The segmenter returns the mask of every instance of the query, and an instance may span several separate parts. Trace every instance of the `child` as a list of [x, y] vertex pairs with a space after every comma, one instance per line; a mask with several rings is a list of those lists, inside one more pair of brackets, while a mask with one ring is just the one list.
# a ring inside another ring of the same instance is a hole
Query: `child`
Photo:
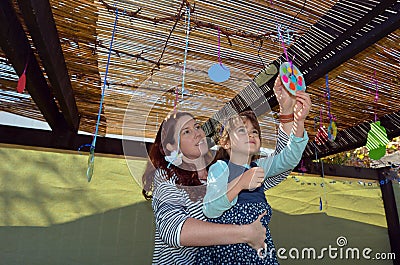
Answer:
[[[209, 222], [241, 225], [251, 223], [262, 213], [267, 212], [261, 221], [266, 230], [265, 249], [257, 252], [246, 244], [222, 245], [200, 248], [198, 253], [197, 264], [278, 264], [274, 246], [268, 226], [272, 212], [271, 208], [266, 199], [262, 185], [265, 178], [279, 174], [285, 171], [293, 169], [299, 162], [308, 140], [307, 134], [304, 130], [304, 120], [308, 113], [310, 105], [303, 100], [309, 96], [301, 93], [302, 98], [297, 105], [298, 112], [295, 116], [295, 127], [300, 128], [300, 132], [291, 133], [288, 145], [277, 155], [266, 158], [255, 159], [259, 153], [261, 144], [260, 127], [256, 117], [252, 111], [245, 111], [236, 116], [229, 119], [225, 126], [218, 144], [220, 147], [217, 155], [218, 161], [208, 169], [207, 190], [203, 203], [203, 211]], [[251, 174], [241, 175], [246, 170], [253, 170], [252, 179]], [[299, 105], [305, 105], [305, 111], [299, 109]]]

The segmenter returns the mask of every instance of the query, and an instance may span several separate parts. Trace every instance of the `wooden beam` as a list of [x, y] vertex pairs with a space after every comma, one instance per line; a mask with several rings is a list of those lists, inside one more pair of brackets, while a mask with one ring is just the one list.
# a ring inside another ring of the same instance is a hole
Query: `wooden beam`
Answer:
[[9, 0], [3, 0], [1, 4], [0, 15], [0, 45], [3, 51], [13, 66], [19, 77], [23, 72], [26, 64], [27, 64], [26, 75], [26, 88], [38, 107], [51, 128], [56, 131], [62, 131], [68, 129], [67, 124], [63, 116], [59, 111], [53, 96], [49, 88], [34, 54], [31, 48], [27, 37], [17, 17], [16, 13]]
[[54, 93], [59, 103], [61, 111], [71, 131], [77, 132], [79, 127], [79, 117], [77, 107], [68, 72], [61, 47], [58, 34], [52, 12], [50, 4], [48, 0], [18, 0], [19, 6], [34, 43], [37, 49], [50, 82]]
[[[345, 166], [333, 164], [329, 164], [323, 163], [323, 164], [315, 162], [311, 163], [312, 162], [307, 162], [303, 165], [307, 168], [307, 173], [311, 174], [322, 175], [322, 168], [325, 175], [359, 179], [374, 180], [379, 180], [378, 172], [376, 169], [356, 167]], [[301, 172], [296, 167], [294, 171]]]
[[380, 187], [381, 189], [387, 223], [388, 228], [388, 232], [391, 248], [391, 252], [395, 254], [396, 259], [392, 260], [394, 265], [400, 265], [400, 228], [399, 217], [393, 188], [392, 181], [388, 180], [387, 175], [387, 169], [379, 169], [378, 172], [380, 183]]
[[[83, 145], [92, 143], [93, 136], [89, 135], [76, 134], [70, 131], [58, 132], [37, 129], [17, 127], [14, 126], [0, 125], [0, 143], [27, 146], [65, 150], [76, 151]], [[98, 136], [96, 140], [96, 145], [95, 152], [99, 153], [147, 158], [147, 151], [151, 144], [149, 143], [139, 141], [127, 140], [105, 137], [100, 137]], [[90, 149], [86, 148], [82, 151], [87, 151]]]
[[[337, 49], [333, 46], [328, 46], [325, 50], [335, 51], [335, 55], [325, 60], [321, 60], [319, 65], [317, 67], [309, 66], [313, 70], [308, 71], [304, 76], [307, 83], [310, 84], [322, 77], [327, 73], [353, 57], [367, 48], [380, 40], [399, 28], [400, 26], [400, 3], [396, 3], [392, 8], [395, 13], [389, 12], [385, 13], [386, 20], [379, 24], [374, 24], [372, 29], [367, 33], [356, 39], [351, 40], [352, 43], [342, 49]], [[311, 62], [309, 61], [306, 65], [307, 65]], [[305, 67], [304, 65], [301, 67]]]
[[[322, 59], [328, 54], [336, 49], [340, 45], [347, 41], [349, 39], [361, 29], [375, 18], [393, 5], [398, 1], [396, 0], [387, 0], [378, 2], [376, 5], [376, 1], [365, 1], [370, 3], [376, 6], [373, 8], [354, 24], [346, 29], [343, 33], [335, 37], [331, 43], [326, 47], [313, 56], [305, 63], [299, 66], [299, 69], [304, 73], [305, 71], [309, 72], [311, 68], [319, 67]], [[343, 4], [340, 0], [338, 3], [334, 5], [328, 13], [319, 20], [321, 21], [325, 20], [328, 21], [332, 21], [333, 25], [338, 23], [337, 19], [334, 22], [331, 13], [337, 12], [338, 13], [342, 13], [345, 9], [349, 10], [349, 5], [353, 5], [356, 10], [359, 3], [355, 2], [347, 1]], [[309, 80], [305, 77], [306, 83], [311, 85], [312, 81]], [[360, 43], [356, 38], [355, 42]], [[354, 51], [352, 56], [356, 55]], [[337, 58], [337, 55], [333, 56]]]

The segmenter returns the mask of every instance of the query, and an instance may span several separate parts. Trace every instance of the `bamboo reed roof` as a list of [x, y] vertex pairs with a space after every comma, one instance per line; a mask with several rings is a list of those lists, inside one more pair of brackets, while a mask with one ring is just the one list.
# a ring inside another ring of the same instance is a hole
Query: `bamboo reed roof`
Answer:
[[[205, 122], [251, 81], [258, 76], [263, 68], [284, 61], [283, 49], [277, 33], [277, 25], [288, 36], [286, 46], [294, 64], [298, 66], [306, 76], [310, 76], [338, 53], [353, 45], [362, 45], [357, 40], [385, 22], [389, 14], [397, 14], [399, 1], [389, 6], [358, 30], [354, 31], [343, 42], [333, 45], [336, 39], [348, 32], [378, 5], [375, 1], [293, 1], [289, 0], [263, 1], [228, 1], [154, 0], [142, 1], [126, 0], [120, 1], [98, 0], [49, 0], [80, 118], [79, 130], [94, 133], [106, 70], [108, 70], [99, 134], [123, 134], [124, 116], [133, 95], [136, 100], [129, 124], [129, 135], [154, 138], [159, 123], [174, 106], [174, 88], [181, 86], [186, 40], [185, 8], [190, 5], [191, 11], [185, 88], [188, 92], [184, 97], [184, 107]], [[400, 57], [400, 29], [393, 31], [307, 84], [307, 91], [311, 96], [313, 106], [306, 123], [311, 142], [314, 140], [316, 121], [322, 107], [325, 125], [327, 121], [327, 101], [324, 74], [329, 74], [330, 110], [337, 120], [338, 129], [343, 130], [374, 119], [375, 114], [379, 117], [399, 111]], [[0, 110], [40, 120], [46, 120], [30, 96], [28, 87], [23, 94], [16, 93], [18, 76], [6, 54], [0, 49]], [[206, 72], [211, 63], [218, 63], [218, 30], [220, 30], [220, 56], [223, 63], [233, 69], [233, 83], [221, 84], [210, 82]], [[12, 2], [50, 88], [51, 85], [37, 49], [26, 26], [16, 1]], [[106, 64], [117, 11], [118, 17], [109, 65]], [[375, 104], [375, 89], [372, 77], [378, 81], [379, 101]], [[264, 129], [269, 126], [270, 118], [261, 118]], [[318, 58], [322, 51], [330, 47], [330, 52]], [[144, 131], [143, 122], [147, 118], [149, 124]], [[271, 103], [274, 111], [278, 111], [275, 105]], [[171, 87], [165, 94], [165, 86]], [[267, 88], [263, 93], [272, 93]]]

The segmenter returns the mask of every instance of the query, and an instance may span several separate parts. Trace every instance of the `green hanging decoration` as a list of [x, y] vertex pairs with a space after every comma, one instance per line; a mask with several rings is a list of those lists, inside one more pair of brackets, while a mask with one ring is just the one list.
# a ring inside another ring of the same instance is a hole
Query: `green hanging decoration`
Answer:
[[366, 146], [369, 151], [369, 157], [374, 160], [378, 160], [383, 157], [386, 153], [386, 145], [390, 142], [387, 136], [386, 129], [380, 125], [380, 121], [377, 121], [377, 110], [378, 108], [377, 103], [379, 98], [378, 89], [378, 82], [376, 78], [376, 69], [374, 72], [374, 76], [372, 77], [372, 81], [375, 86], [375, 95], [374, 102], [375, 104], [374, 123], [371, 123], [371, 128], [368, 133]]
[[386, 151], [386, 146], [389, 142], [389, 138], [388, 140], [386, 130], [383, 126], [380, 125], [380, 121], [375, 121], [377, 122], [371, 123], [371, 128], [369, 132], [368, 133], [366, 146], [369, 151], [369, 155], [371, 159], [378, 160], [385, 155]]

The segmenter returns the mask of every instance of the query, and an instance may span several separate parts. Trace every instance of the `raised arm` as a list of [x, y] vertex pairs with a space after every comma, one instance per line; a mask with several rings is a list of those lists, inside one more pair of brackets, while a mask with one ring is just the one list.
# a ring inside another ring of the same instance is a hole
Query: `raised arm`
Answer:
[[[263, 182], [264, 190], [265, 190], [269, 189], [277, 185], [287, 178], [286, 177], [290, 174], [291, 170], [287, 170], [287, 171], [277, 175], [269, 177], [270, 178], [265, 179], [264, 184]], [[282, 126], [279, 126], [278, 133], [276, 148], [273, 154], [274, 155], [276, 155], [282, 151], [288, 143], [289, 141], [289, 137], [283, 129]]]

